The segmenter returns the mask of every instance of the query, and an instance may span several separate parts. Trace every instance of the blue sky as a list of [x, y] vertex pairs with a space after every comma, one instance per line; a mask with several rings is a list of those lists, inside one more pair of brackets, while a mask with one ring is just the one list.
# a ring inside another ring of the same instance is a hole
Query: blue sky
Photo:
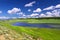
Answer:
[[0, 17], [6, 17], [4, 16], [11, 17], [19, 17], [24, 16], [24, 17], [28, 16], [26, 17], [35, 16], [39, 15], [39, 17], [42, 16], [47, 16], [45, 15], [51, 16], [53, 16], [50, 14], [53, 14], [54, 17], [55, 15], [56, 17], [56, 14], [59, 16], [60, 14], [60, 13], [59, 13], [54, 14], [53, 13], [54, 10], [54, 12], [59, 12], [60, 10], [60, 0], [0, 0]]

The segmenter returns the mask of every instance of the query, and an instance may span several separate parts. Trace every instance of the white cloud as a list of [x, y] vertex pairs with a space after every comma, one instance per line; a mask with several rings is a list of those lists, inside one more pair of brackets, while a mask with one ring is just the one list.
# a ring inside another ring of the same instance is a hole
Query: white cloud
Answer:
[[43, 11], [39, 8], [37, 8], [37, 9], [32, 12], [39, 12]]
[[38, 16], [40, 17], [53, 17], [53, 13], [49, 12], [46, 12], [44, 15], [43, 13]]
[[56, 8], [60, 8], [60, 4], [56, 5], [55, 9]]
[[25, 4], [25, 7], [29, 7], [34, 6], [32, 5], [36, 3], [36, 1], [32, 1], [34, 2], [31, 2], [27, 4]]
[[57, 9], [50, 12], [47, 12], [43, 14], [43, 13], [38, 16], [41, 17], [60, 17], [60, 9]]
[[40, 14], [39, 17], [46, 17], [46, 15], [44, 14]]
[[3, 12], [1, 11], [0, 11], [1, 14]]
[[54, 10], [52, 11], [53, 15], [57, 17], [60, 16], [60, 9], [58, 10]]
[[28, 9], [28, 12], [32, 11], [30, 10], [32, 9]]
[[11, 17], [1, 16], [0, 15], [0, 19], [9, 19]]
[[18, 15], [22, 17], [27, 16], [22, 12], [17, 13]]
[[12, 9], [7, 11], [7, 13], [11, 14], [16, 13], [21, 11], [21, 9], [19, 8], [14, 8]]
[[[33, 13], [29, 15], [26, 15], [22, 18], [33, 18], [44, 17], [60, 17], [60, 9], [58, 9], [44, 13], [39, 14], [37, 13]], [[22, 13], [21, 12], [21, 14], [22, 14]], [[23, 15], [24, 15], [24, 14], [23, 13]]]
[[43, 9], [44, 10], [54, 10], [52, 9], [60, 8], [60, 4], [59, 4], [55, 6], [51, 6]]
[[50, 6], [50, 7], [45, 8], [42, 10], [50, 10], [54, 9], [54, 6]]
[[[29, 15], [25, 15], [24, 18], [38, 18], [39, 14], [37, 13], [33, 13]], [[21, 18], [21, 17], [20, 16], [20, 18]]]
[[38, 18], [39, 14], [37, 13], [33, 13], [28, 17], [33, 18]]
[[40, 14], [36, 13], [33, 13], [29, 16], [38, 16]]
[[50, 12], [46, 12], [46, 17], [53, 17], [53, 13]]

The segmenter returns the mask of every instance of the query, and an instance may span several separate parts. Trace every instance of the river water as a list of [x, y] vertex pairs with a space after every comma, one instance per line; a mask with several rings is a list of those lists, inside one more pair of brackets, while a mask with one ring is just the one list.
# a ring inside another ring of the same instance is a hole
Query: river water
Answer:
[[49, 23], [51, 24], [47, 23], [49, 24], [44, 23], [40, 24], [42, 23], [27, 23], [21, 22], [17, 22], [12, 25], [16, 26], [20, 26], [29, 27], [34, 27], [45, 28], [60, 28], [60, 24], [53, 24]]

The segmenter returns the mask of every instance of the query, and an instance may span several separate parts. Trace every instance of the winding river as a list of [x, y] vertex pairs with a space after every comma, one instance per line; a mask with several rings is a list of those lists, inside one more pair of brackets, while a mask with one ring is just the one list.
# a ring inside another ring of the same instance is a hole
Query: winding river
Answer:
[[49, 24], [44, 23], [40, 24], [42, 23], [27, 23], [21, 22], [17, 22], [12, 24], [15, 26], [19, 26], [30, 27], [34, 27], [45, 28], [60, 28], [60, 24], [53, 24], [49, 23], [51, 24], [47, 23]]

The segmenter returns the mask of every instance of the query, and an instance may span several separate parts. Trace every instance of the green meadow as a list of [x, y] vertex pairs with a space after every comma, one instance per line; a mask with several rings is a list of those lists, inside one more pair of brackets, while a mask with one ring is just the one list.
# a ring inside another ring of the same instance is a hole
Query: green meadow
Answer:
[[51, 19], [43, 19], [45, 18], [41, 19], [30, 18], [28, 19], [19, 19], [7, 20], [12, 23], [17, 22], [22, 22], [33, 23], [56, 23], [60, 24], [60, 19], [53, 19], [55, 18]]
[[[20, 27], [16, 26], [13, 26], [12, 23], [19, 22], [34, 23], [55, 23], [60, 25], [60, 19], [14, 19], [10, 20], [0, 20], [0, 26], [2, 26], [4, 28], [5, 27], [14, 31], [21, 36], [18, 38], [22, 38], [21, 39], [17, 39], [17, 37], [15, 40], [60, 40], [60, 29], [55, 29], [57, 28], [53, 29], [55, 28], [44, 28], [32, 27], [28, 27], [18, 26]], [[57, 26], [56, 25], [56, 27], [57, 27]], [[6, 30], [7, 30], [7, 29], [6, 28]], [[25, 38], [26, 39], [24, 39], [24, 38]]]

